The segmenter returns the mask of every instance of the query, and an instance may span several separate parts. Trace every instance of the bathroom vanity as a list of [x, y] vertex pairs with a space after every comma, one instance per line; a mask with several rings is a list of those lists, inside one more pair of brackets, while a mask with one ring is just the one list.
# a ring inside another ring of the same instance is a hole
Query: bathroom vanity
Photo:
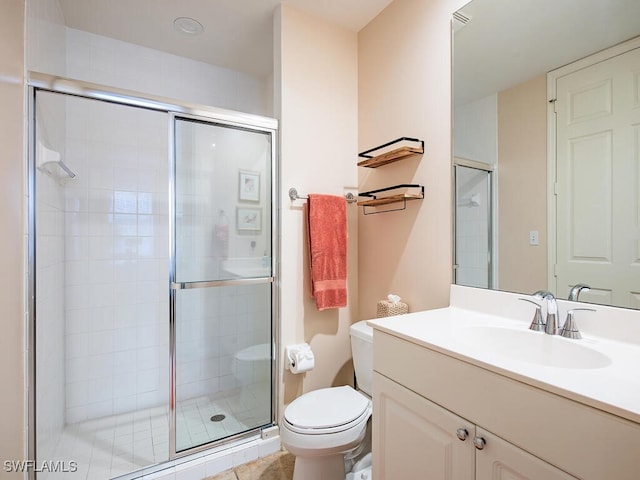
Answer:
[[[638, 312], [622, 310], [618, 319], [614, 308], [597, 306], [596, 319], [581, 316], [583, 340], [573, 340], [531, 331], [528, 327], [533, 312], [531, 306], [518, 300], [522, 295], [452, 286], [451, 307], [368, 321], [374, 328], [374, 376], [373, 467], [376, 480], [404, 478], [451, 479], [494, 479], [498, 478], [632, 480], [640, 478], [640, 354]], [[602, 320], [615, 330], [621, 323], [629, 322], [625, 340], [595, 335]], [[559, 301], [563, 320], [570, 303]]]

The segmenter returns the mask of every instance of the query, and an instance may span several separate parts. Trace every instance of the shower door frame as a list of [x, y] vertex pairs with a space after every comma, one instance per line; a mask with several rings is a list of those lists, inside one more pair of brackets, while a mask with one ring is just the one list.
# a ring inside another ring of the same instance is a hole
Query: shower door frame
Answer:
[[[280, 334], [279, 307], [279, 232], [279, 159], [277, 155], [278, 135], [278, 121], [272, 118], [186, 102], [107, 86], [30, 71], [27, 79], [28, 127], [27, 145], [28, 233], [27, 258], [27, 341], [29, 353], [27, 357], [28, 393], [27, 399], [28, 441], [28, 459], [36, 460], [36, 351], [36, 290], [35, 286], [36, 236], [35, 226], [36, 218], [35, 184], [36, 98], [37, 91], [48, 92], [157, 111], [167, 114], [168, 130], [169, 196], [169, 263], [167, 267], [170, 341], [168, 355], [170, 364], [169, 421], [169, 453], [167, 462], [150, 465], [119, 478], [132, 478], [139, 474], [149, 474], [209, 453], [213, 448], [255, 437], [264, 429], [277, 425], [279, 389], [276, 379], [279, 366], [279, 350], [277, 340]], [[232, 280], [232, 284], [271, 283], [271, 419], [269, 424], [241, 433], [176, 453], [175, 404], [176, 400], [175, 363], [175, 319], [174, 298], [175, 288], [186, 288], [169, 281], [175, 279], [175, 203], [175, 118], [195, 119], [209, 123], [232, 128], [240, 128], [269, 134], [271, 139], [271, 195], [268, 199], [271, 203], [271, 247], [272, 269], [270, 279], [246, 279]], [[32, 468], [28, 473], [31, 480], [35, 479], [36, 473]]]
[[495, 169], [492, 165], [479, 161], [454, 156], [452, 168], [452, 234], [453, 241], [452, 270], [452, 283], [457, 285], [458, 279], [458, 270], [459, 266], [458, 261], [457, 237], [458, 203], [457, 195], [458, 183], [458, 168], [461, 167], [475, 170], [487, 173], [488, 219], [487, 237], [488, 241], [487, 260], [488, 288], [493, 289], [497, 287], [496, 236], [496, 230], [497, 226], [495, 220], [496, 203]]
[[[216, 127], [229, 127], [252, 132], [271, 133], [271, 177], [274, 181], [270, 199], [272, 225], [271, 234], [272, 256], [276, 244], [277, 232], [275, 220], [277, 208], [276, 203], [276, 146], [275, 130], [260, 128], [253, 125], [231, 122], [197, 114], [171, 111], [169, 115], [170, 120], [169, 129], [169, 156], [171, 160], [169, 168], [169, 205], [170, 257], [169, 278], [170, 298], [169, 302], [170, 316], [170, 355], [171, 359], [170, 390], [170, 428], [169, 451], [176, 458], [210, 449], [213, 443], [221, 444], [245, 437], [253, 432], [262, 430], [265, 426], [256, 428], [249, 431], [233, 435], [224, 439], [191, 447], [177, 453], [176, 436], [176, 395], [177, 391], [176, 378], [177, 340], [176, 321], [177, 315], [176, 304], [178, 291], [184, 290], [234, 286], [244, 286], [271, 283], [272, 323], [272, 360], [277, 357], [275, 326], [274, 306], [278, 297], [275, 286], [275, 267], [278, 263], [275, 254], [272, 258], [272, 269], [270, 277], [263, 277], [179, 282], [176, 278], [177, 245], [176, 236], [177, 231], [175, 210], [176, 204], [176, 168], [177, 164], [176, 135], [176, 125], [178, 121], [194, 121]], [[276, 365], [272, 361], [271, 376], [272, 397], [271, 402], [271, 423], [265, 427], [276, 425]]]

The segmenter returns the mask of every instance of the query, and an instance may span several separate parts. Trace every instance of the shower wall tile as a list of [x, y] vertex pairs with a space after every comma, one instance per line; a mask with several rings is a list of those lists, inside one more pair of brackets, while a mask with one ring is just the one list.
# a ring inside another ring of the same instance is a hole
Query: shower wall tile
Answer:
[[[69, 160], [70, 167], [80, 172], [77, 180], [64, 189], [64, 205], [67, 210], [64, 225], [65, 241], [66, 329], [66, 420], [70, 423], [133, 410], [140, 407], [167, 404], [169, 380], [168, 361], [168, 220], [167, 216], [168, 174], [166, 149], [140, 147], [143, 141], [166, 146], [167, 130], [166, 116], [155, 112], [131, 112], [124, 107], [74, 99], [69, 101], [68, 142], [74, 154]], [[145, 125], [140, 136], [134, 127]], [[108, 55], [106, 46], [101, 45], [102, 53]]]
[[39, 350], [36, 366], [39, 383], [39, 387], [36, 393], [36, 405], [39, 422], [38, 448], [45, 455], [52, 455], [58, 437], [64, 425], [65, 391], [64, 386], [65, 342], [64, 338], [65, 326], [64, 306], [65, 292], [64, 282], [59, 281], [65, 274], [64, 253], [65, 246], [64, 237], [66, 230], [64, 218], [64, 198], [55, 178], [39, 171], [35, 177], [39, 188], [36, 205], [38, 238], [35, 248], [44, 255], [36, 264], [36, 289], [38, 293], [36, 300], [36, 312], [40, 327], [36, 331], [36, 340]]
[[[250, 113], [269, 116], [273, 115], [267, 80], [239, 72], [181, 57], [74, 29], [66, 28], [66, 47], [67, 51], [66, 64], [67, 76], [87, 81], [205, 105], [210, 105]], [[118, 136], [121, 142], [131, 140], [132, 130], [125, 120], [121, 125]], [[99, 133], [99, 122], [90, 122], [86, 127]]]

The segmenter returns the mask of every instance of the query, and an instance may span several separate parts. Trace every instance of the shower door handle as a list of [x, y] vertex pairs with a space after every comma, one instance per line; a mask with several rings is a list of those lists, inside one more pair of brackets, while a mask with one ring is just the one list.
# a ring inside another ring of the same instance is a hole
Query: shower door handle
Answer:
[[241, 285], [256, 284], [273, 283], [274, 279], [273, 277], [259, 277], [257, 278], [248, 278], [230, 279], [211, 281], [180, 282], [171, 282], [170, 286], [171, 290], [179, 290], [203, 288], [208, 288], [226, 286]]

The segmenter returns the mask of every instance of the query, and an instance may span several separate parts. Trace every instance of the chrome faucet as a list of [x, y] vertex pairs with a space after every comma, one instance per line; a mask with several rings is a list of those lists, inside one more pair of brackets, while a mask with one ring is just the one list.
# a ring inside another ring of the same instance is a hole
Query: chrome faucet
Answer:
[[541, 290], [534, 293], [533, 296], [540, 299], [544, 299], [546, 302], [546, 312], [545, 333], [548, 334], [554, 335], [558, 334], [558, 309], [556, 299], [554, 295], [550, 292]]
[[579, 294], [584, 290], [584, 291], [588, 291], [591, 289], [589, 285], [580, 283], [575, 285], [571, 288], [568, 298], [568, 300], [573, 301], [578, 301]]
[[[575, 308], [567, 312], [567, 317], [562, 328], [559, 328], [558, 321], [559, 312], [557, 302], [555, 297], [550, 291], [539, 290], [532, 295], [536, 298], [546, 301], [546, 322], [542, 324], [540, 304], [524, 298], [519, 299], [532, 303], [536, 305], [536, 312], [530, 327], [531, 330], [545, 331], [546, 334], [555, 335], [560, 335], [567, 338], [576, 339], [582, 338], [574, 319], [574, 311], [591, 311], [595, 312], [596, 310], [589, 308]], [[568, 299], [576, 301], [579, 292], [583, 289], [590, 289], [589, 285], [579, 284], [572, 288], [572, 292]], [[575, 298], [572, 297], [575, 289]]]

